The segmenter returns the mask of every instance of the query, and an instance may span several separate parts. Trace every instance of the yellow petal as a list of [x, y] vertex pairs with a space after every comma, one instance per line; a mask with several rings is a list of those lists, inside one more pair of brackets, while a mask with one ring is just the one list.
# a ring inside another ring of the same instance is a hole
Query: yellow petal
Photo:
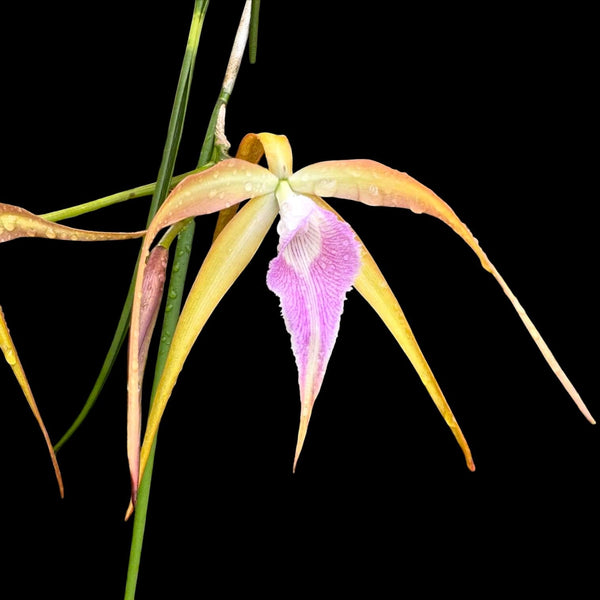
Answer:
[[404, 351], [412, 364], [444, 419], [451, 430], [464, 454], [467, 465], [470, 470], [474, 470], [475, 466], [466, 440], [416, 340], [401, 308], [393, 293], [370, 254], [364, 250], [362, 268], [355, 281], [354, 286], [378, 314]]
[[141, 231], [128, 233], [116, 232], [101, 232], [72, 228], [43, 219], [20, 207], [7, 204], [0, 203], [0, 243], [22, 237], [33, 237], [74, 241], [98, 241], [128, 239], [142, 237], [145, 232]]
[[539, 349], [551, 368], [580, 410], [591, 423], [596, 423], [580, 396], [568, 378], [520, 303], [481, 248], [476, 238], [448, 205], [432, 191], [408, 175], [373, 161], [358, 159], [360, 160], [329, 161], [313, 164], [297, 172], [288, 180], [293, 190], [299, 193], [309, 193], [321, 196], [330, 196], [358, 201], [371, 205], [408, 208], [417, 213], [425, 213], [440, 219], [455, 231], [471, 248], [479, 258], [484, 269], [491, 273], [506, 294]]
[[263, 151], [266, 156], [269, 169], [274, 174], [280, 179], [287, 179], [292, 173], [293, 160], [292, 155], [292, 151], [287, 137], [283, 135], [277, 135], [265, 132], [257, 134], [249, 134], [245, 136], [240, 144], [237, 156], [242, 154], [246, 155], [241, 157], [254, 162], [258, 162], [262, 156]]
[[[354, 282], [354, 287], [367, 301], [382, 319], [409, 359], [438, 409], [452, 432], [464, 454], [467, 465], [470, 470], [474, 471], [475, 467], [468, 444], [450, 408], [436, 379], [420, 349], [408, 322], [396, 298], [374, 260], [360, 239], [356, 236], [361, 245], [362, 255], [362, 266]], [[316, 203], [333, 212], [341, 219], [337, 212], [319, 197], [311, 196]]]
[[188, 354], [206, 322], [224, 295], [250, 261], [272, 224], [278, 212], [278, 206], [273, 193], [250, 200], [227, 226], [212, 245], [204, 261], [186, 301], [175, 330], [161, 378], [156, 390], [148, 420], [140, 457], [140, 481], [143, 474], [153, 441], [156, 435], [165, 408]]
[[139, 360], [140, 336], [140, 316], [142, 300], [142, 291], [147, 259], [152, 243], [160, 230], [184, 219], [218, 211], [250, 198], [269, 194], [275, 190], [278, 179], [265, 168], [239, 159], [227, 159], [206, 170], [189, 176], [176, 186], [159, 209], [149, 226], [142, 245], [140, 262], [137, 274], [132, 307], [129, 343], [128, 374], [128, 406], [127, 449], [132, 486], [132, 495], [134, 503], [139, 479], [139, 467], [141, 408], [140, 398], [143, 368]]
[[62, 478], [55, 453], [48, 434], [36, 404], [30, 387], [13, 342], [1, 307], [0, 308], [0, 347], [6, 360], [12, 369], [39, 426], [41, 430], [47, 446], [54, 469], [61, 497], [64, 497], [64, 490]]
[[[236, 158], [256, 164], [260, 162], [264, 154], [264, 148], [257, 134], [247, 134], [241, 141], [236, 154]], [[217, 222], [213, 236], [213, 242], [233, 217], [234, 217], [240, 205], [236, 204], [219, 211]]]

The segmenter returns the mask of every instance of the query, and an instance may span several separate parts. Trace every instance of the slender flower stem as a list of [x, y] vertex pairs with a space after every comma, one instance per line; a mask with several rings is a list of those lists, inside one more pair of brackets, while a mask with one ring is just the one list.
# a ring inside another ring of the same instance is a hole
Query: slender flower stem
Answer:
[[[56, 222], [79, 216], [91, 212], [122, 202], [147, 196], [153, 195], [156, 189], [156, 182], [140, 186], [123, 191], [95, 200], [55, 211], [39, 215], [37, 215], [49, 221]], [[203, 169], [196, 169], [171, 178], [170, 189], [188, 176]], [[209, 164], [202, 168], [207, 168], [212, 165]]]
[[249, 60], [252, 65], [256, 62], [257, 50], [258, 27], [260, 7], [260, 0], [252, 0], [251, 16], [249, 38]]
[[[168, 192], [179, 147], [190, 91], [199, 40], [209, 0], [196, 0], [186, 50], [183, 61], [165, 146], [150, 211], [149, 222]], [[176, 250], [176, 257], [171, 273], [169, 295], [172, 300], [170, 310], [165, 312], [155, 371], [154, 386], [159, 381], [180, 310], [194, 229], [194, 224], [190, 223], [180, 234]], [[150, 467], [146, 472], [139, 489], [134, 520], [124, 599], [134, 600], [137, 585], [149, 499], [153, 461], [156, 445], [155, 439], [149, 462]], [[206, 161], [199, 166], [205, 166]], [[132, 284], [135, 280], [135, 273]]]
[[169, 228], [158, 243], [160, 245], [168, 250], [175, 239], [179, 239], [179, 235], [187, 226], [190, 222], [194, 222], [192, 218], [186, 219], [175, 224]]

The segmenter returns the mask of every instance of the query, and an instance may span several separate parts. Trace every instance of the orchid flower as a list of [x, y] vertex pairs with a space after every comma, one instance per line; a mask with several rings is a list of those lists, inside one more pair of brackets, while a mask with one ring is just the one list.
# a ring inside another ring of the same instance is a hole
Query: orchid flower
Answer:
[[[0, 203], [0, 243], [24, 237], [29, 238], [33, 237], [77, 241], [97, 241], [127, 239], [141, 237], [144, 232], [125, 233], [92, 231], [73, 228], [58, 224], [45, 219], [17, 206]], [[6, 360], [14, 374], [41, 430], [48, 449], [55, 473], [61, 497], [64, 496], [64, 488], [61, 474], [53, 447], [41, 416], [9, 330], [2, 308], [0, 306], [0, 347]]]
[[[151, 222], [144, 239], [134, 295], [130, 334], [128, 388], [128, 453], [131, 475], [133, 504], [160, 420], [190, 349], [216, 306], [253, 256], [278, 214], [279, 254], [270, 262], [266, 285], [278, 296], [298, 369], [301, 407], [299, 429], [294, 461], [294, 470], [306, 436], [310, 416], [334, 345], [347, 292], [353, 287], [370, 303], [405, 352], [459, 444], [469, 469], [474, 470], [474, 463], [467, 442], [419, 346], [394, 295], [375, 262], [354, 231], [320, 196], [327, 196], [358, 201], [369, 205], [407, 208], [439, 218], [450, 227], [472, 248], [484, 267], [497, 280], [555, 374], [590, 422], [593, 418], [522, 307], [474, 237], [449, 206], [432, 191], [404, 173], [370, 160], [343, 160], [316, 163], [293, 173], [291, 148], [286, 137], [265, 133], [246, 135], [235, 158], [226, 159], [203, 172], [189, 176], [172, 191]], [[144, 357], [140, 355], [147, 332], [148, 319], [144, 314], [145, 262], [158, 231], [186, 218], [222, 211], [218, 225], [220, 231], [203, 262], [181, 314], [160, 381], [156, 390], [140, 452], [140, 398]], [[268, 169], [257, 164], [265, 153]], [[233, 217], [236, 205], [250, 199]]]

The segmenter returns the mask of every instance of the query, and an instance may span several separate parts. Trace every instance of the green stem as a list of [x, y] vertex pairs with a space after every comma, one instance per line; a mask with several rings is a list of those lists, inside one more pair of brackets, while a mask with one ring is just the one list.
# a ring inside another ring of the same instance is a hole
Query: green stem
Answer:
[[[183, 61], [164, 150], [154, 195], [151, 206], [151, 216], [155, 212], [168, 193], [180, 140], [187, 106], [199, 40], [209, 0], [196, 0], [186, 50]], [[175, 304], [180, 302], [183, 292], [194, 227], [191, 223], [180, 235], [176, 251], [175, 265], [180, 260], [178, 267], [172, 269], [169, 295], [175, 300], [171, 304], [171, 310], [165, 312], [154, 380], [156, 384], [160, 378], [173, 333], [179, 316], [179, 307]], [[148, 464], [141, 484], [144, 488], [143, 494], [138, 491], [129, 561], [124, 600], [134, 600], [137, 585], [150, 491], [152, 460]]]
[[260, 0], [252, 0], [251, 19], [249, 37], [249, 60], [251, 64], [255, 64], [256, 60], [257, 52], [258, 26], [259, 20], [260, 4]]
[[[147, 196], [153, 195], [156, 189], [156, 182], [154, 182], [110, 195], [99, 199], [51, 212], [39, 215], [37, 215], [49, 221], [56, 222], [79, 216], [91, 212], [122, 202]], [[188, 176], [203, 169], [196, 169], [173, 177], [170, 184], [170, 189]], [[206, 168], [211, 165], [207, 165], [203, 168]]]
[[179, 235], [185, 227], [187, 227], [189, 223], [193, 221], [193, 218], [188, 218], [178, 222], [171, 226], [162, 237], [158, 244], [162, 246], [167, 249], [169, 249], [173, 242]]
[[[120, 349], [125, 339], [129, 325], [129, 319], [132, 303], [134, 290], [134, 286], [130, 285], [122, 311], [112, 341], [94, 385], [82, 409], [74, 421], [58, 442], [54, 446], [54, 451], [58, 452], [63, 445], [68, 441], [81, 425], [94, 405], [113, 367]], [[133, 280], [135, 282], [135, 272]]]
[[[155, 372], [151, 403], [154, 396], [154, 392], [160, 380], [173, 335], [179, 316], [194, 228], [192, 219], [178, 235], [175, 260], [173, 265], [168, 295], [172, 301], [165, 310], [163, 325]], [[223, 110], [228, 102], [239, 67], [240, 46], [245, 46], [247, 33], [243, 30], [248, 26], [241, 24], [249, 19], [246, 5], [235, 41], [223, 86], [211, 117], [199, 158], [198, 167], [205, 166], [217, 150], [218, 155], [226, 154], [226, 140], [217, 140], [215, 147], [215, 131], [219, 124], [219, 115], [224, 115]], [[125, 600], [134, 600], [140, 563], [147, 513], [156, 444], [155, 438], [138, 492], [134, 516], [131, 551], [126, 585]], [[190, 70], [188, 81], [180, 79], [180, 86], [186, 90], [183, 102], [186, 106], [192, 75]], [[171, 242], [168, 232], [163, 240], [167, 245]], [[165, 162], [170, 158], [165, 149]], [[204, 10], [209, 5], [207, 0]], [[160, 189], [157, 183], [157, 191]]]
[[[175, 252], [175, 257], [169, 285], [170, 310], [164, 312], [161, 341], [158, 352], [152, 391], [152, 398], [160, 380], [170, 345], [170, 339], [177, 323], [181, 307], [181, 299], [187, 271], [195, 227], [195, 223], [191, 219], [179, 234]], [[157, 438], [155, 438], [148, 460], [145, 471], [139, 486], [135, 511], [125, 596], [125, 600], [133, 600], [135, 595], [146, 523]]]

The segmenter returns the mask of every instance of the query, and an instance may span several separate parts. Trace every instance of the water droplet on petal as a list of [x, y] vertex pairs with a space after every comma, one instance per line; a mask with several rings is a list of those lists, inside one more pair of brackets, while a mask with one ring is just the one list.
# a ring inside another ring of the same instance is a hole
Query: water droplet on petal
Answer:
[[45, 232], [46, 237], [50, 239], [55, 239], [56, 237], [56, 232], [51, 228], [47, 228]]
[[334, 194], [337, 187], [337, 182], [333, 179], [321, 179], [315, 186], [315, 194], [321, 196], [330, 196]]
[[9, 349], [5, 350], [5, 358], [9, 365], [13, 366], [16, 364], [17, 360], [16, 356], [13, 350], [9, 348]]
[[16, 216], [12, 215], [5, 215], [0, 221], [0, 226], [4, 226], [5, 230], [9, 232], [14, 230], [16, 221]]
[[245, 185], [245, 191], [249, 192], [252, 191], [253, 187], [252, 183], [248, 182]]

